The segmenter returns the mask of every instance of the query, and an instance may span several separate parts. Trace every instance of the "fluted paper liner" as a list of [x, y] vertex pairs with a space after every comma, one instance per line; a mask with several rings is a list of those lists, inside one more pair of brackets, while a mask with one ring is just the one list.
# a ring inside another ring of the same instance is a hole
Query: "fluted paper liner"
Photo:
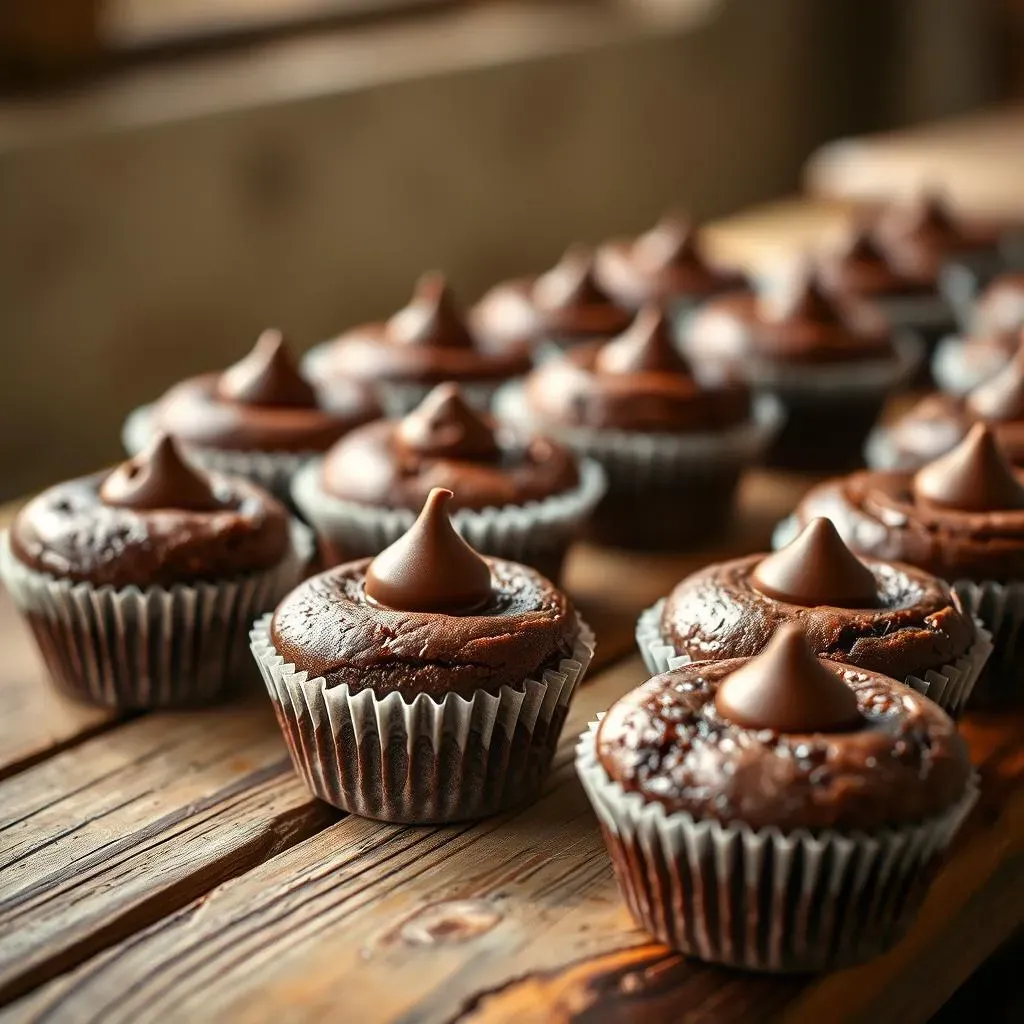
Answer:
[[[180, 448], [192, 463], [207, 471], [243, 477], [262, 487], [291, 508], [291, 482], [295, 473], [311, 459], [322, 454], [318, 451], [296, 452], [268, 452], [253, 450], [214, 449], [192, 445], [179, 441]], [[122, 443], [129, 456], [135, 456], [147, 447], [153, 436], [152, 404], [138, 408], [128, 415], [122, 430]]]
[[441, 700], [422, 693], [407, 703], [398, 692], [379, 698], [369, 689], [352, 694], [347, 685], [328, 687], [323, 676], [311, 678], [283, 660], [270, 639], [270, 614], [256, 621], [250, 636], [251, 649], [267, 687], [296, 770], [315, 795], [340, 808], [369, 818], [412, 824], [450, 822], [487, 816], [535, 796], [546, 777], [571, 699], [592, 658], [595, 646], [593, 633], [579, 617], [572, 655], [538, 680], [527, 679], [518, 687], [503, 686], [496, 695], [479, 690], [470, 700], [452, 692]]
[[663, 944], [706, 961], [764, 972], [820, 971], [858, 963], [884, 951], [901, 937], [919, 908], [945, 852], [977, 798], [977, 782], [972, 778], [962, 798], [944, 814], [917, 824], [871, 832], [759, 830], [695, 818], [684, 812], [671, 813], [611, 780], [596, 755], [596, 732], [600, 718], [580, 737], [575, 764], [583, 786], [596, 813], [622, 895], [637, 923]]
[[[992, 635], [975, 614], [976, 637], [970, 648], [958, 659], [937, 669], [928, 670], [921, 676], [909, 675], [901, 681], [940, 706], [954, 719], [960, 716], [993, 651]], [[645, 666], [652, 676], [678, 668], [691, 662], [690, 655], [678, 653], [673, 645], [667, 641], [661, 630], [662, 613], [666, 601], [662, 599], [641, 614], [636, 625], [636, 640]]]
[[992, 581], [975, 581], [961, 580], [953, 583], [953, 589], [965, 610], [983, 622], [993, 636], [994, 652], [976, 690], [976, 702], [993, 704], [1020, 703], [1024, 695], [1024, 643], [1021, 636], [1024, 629], [1024, 581], [1003, 583]]
[[[455, 529], [480, 553], [528, 564], [558, 560], [606, 491], [605, 476], [600, 464], [585, 458], [580, 464], [580, 484], [571, 490], [523, 505], [456, 510], [451, 517]], [[412, 527], [419, 513], [406, 509], [369, 505], [343, 500], [326, 493], [321, 486], [322, 461], [317, 459], [297, 473], [292, 490], [293, 501], [304, 517], [320, 535], [349, 559], [375, 555], [394, 543]]]
[[755, 461], [762, 454], [781, 426], [783, 415], [780, 403], [771, 395], [755, 397], [751, 420], [734, 428], [717, 432], [674, 434], [647, 433], [579, 428], [566, 428], [536, 420], [526, 406], [521, 384], [513, 383], [502, 388], [495, 397], [495, 414], [501, 419], [521, 429], [543, 433], [563, 442], [582, 455], [600, 462], [617, 489], [659, 487], [663, 488], [675, 478], [688, 476], [698, 469], [709, 467], [727, 467], [730, 462], [742, 465]]
[[70, 695], [98, 705], [121, 709], [162, 708], [206, 703], [224, 696], [247, 675], [255, 679], [247, 654], [247, 637], [253, 618], [271, 609], [300, 580], [313, 553], [313, 537], [302, 524], [292, 523], [292, 543], [286, 557], [274, 568], [225, 580], [151, 588], [98, 586], [61, 580], [24, 566], [11, 550], [9, 533], [0, 534], [0, 573], [16, 607], [27, 620], [55, 685]]

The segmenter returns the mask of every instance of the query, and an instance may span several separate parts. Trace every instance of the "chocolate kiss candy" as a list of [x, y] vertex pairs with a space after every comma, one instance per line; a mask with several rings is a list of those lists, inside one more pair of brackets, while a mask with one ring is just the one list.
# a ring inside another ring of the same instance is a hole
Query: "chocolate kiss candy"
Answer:
[[869, 228], [861, 224], [848, 237], [838, 254], [841, 261], [848, 263], [866, 263], [888, 265], [889, 261], [883, 249], [874, 238]]
[[488, 419], [467, 404], [458, 385], [451, 383], [436, 385], [415, 410], [403, 419], [397, 428], [397, 436], [402, 447], [418, 455], [479, 460], [497, 459], [501, 453], [493, 428]]
[[999, 447], [990, 428], [980, 423], [973, 427], [962, 442], [950, 452], [919, 470], [913, 480], [914, 497], [921, 503], [958, 511], [979, 512], [1024, 509], [1024, 487]]
[[670, 213], [663, 217], [655, 227], [637, 238], [632, 245], [632, 253], [637, 262], [652, 270], [663, 270], [675, 266], [692, 265], [705, 266], [696, 244], [696, 232], [689, 220], [676, 213]]
[[263, 331], [250, 354], [221, 373], [217, 386], [217, 392], [222, 398], [248, 405], [275, 407], [313, 408], [318, 404], [315, 389], [300, 375], [291, 358], [281, 332], [275, 328]]
[[837, 323], [843, 320], [841, 311], [833, 296], [826, 290], [816, 272], [807, 266], [803, 266], [797, 273], [795, 277], [781, 293], [769, 303], [768, 318], [774, 322], [795, 321], [806, 321], [818, 323]]
[[850, 551], [828, 518], [816, 518], [786, 547], [762, 560], [752, 572], [751, 583], [760, 592], [773, 599], [807, 607], [824, 606], [867, 609], [878, 606], [878, 587], [874, 574]]
[[1024, 348], [1022, 348], [1000, 372], [973, 390], [966, 400], [967, 410], [980, 419], [997, 422], [1019, 420], [1024, 419]]
[[375, 603], [400, 611], [470, 614], [484, 608], [492, 598], [491, 572], [488, 564], [461, 537], [452, 526], [446, 506], [454, 494], [445, 488], [432, 488], [419, 516], [407, 533], [373, 559], [366, 572], [365, 593]]
[[915, 240], [929, 244], [946, 245], [953, 244], [961, 238], [962, 234], [958, 225], [943, 197], [935, 191], [927, 191], [918, 196], [917, 200], [907, 208], [896, 211], [900, 216], [899, 225], [902, 229], [900, 237]]
[[770, 730], [777, 733], [799, 734], [855, 731], [863, 725], [855, 693], [840, 677], [813, 654], [797, 623], [787, 623], [778, 628], [764, 651], [723, 679], [716, 694], [715, 705], [719, 714], [737, 726], [755, 730]]
[[190, 511], [215, 511], [225, 507], [215, 494], [208, 477], [188, 464], [182, 457], [174, 441], [166, 435], [159, 435], [145, 451], [115, 468], [103, 481], [98, 494], [106, 505], [140, 510], [175, 509]]
[[616, 338], [602, 346], [596, 357], [595, 366], [599, 372], [611, 374], [666, 373], [690, 375], [689, 367], [675, 346], [665, 313], [655, 305], [647, 305], [636, 317], [630, 327]]
[[558, 310], [581, 306], [609, 303], [609, 298], [598, 286], [593, 275], [593, 255], [588, 248], [576, 245], [569, 248], [556, 266], [542, 275], [534, 282], [532, 293], [535, 303], [543, 309]]
[[473, 348], [474, 341], [458, 309], [453, 295], [444, 276], [438, 272], [432, 272], [422, 276], [416, 284], [411, 302], [387, 321], [386, 335], [393, 344], [440, 348]]

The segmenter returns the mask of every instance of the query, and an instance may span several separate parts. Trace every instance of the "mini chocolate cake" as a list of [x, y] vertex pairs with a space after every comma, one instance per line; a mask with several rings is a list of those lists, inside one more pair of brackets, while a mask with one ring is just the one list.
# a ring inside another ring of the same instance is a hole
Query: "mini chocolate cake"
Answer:
[[124, 426], [124, 444], [131, 455], [140, 452], [157, 433], [166, 433], [178, 440], [197, 463], [210, 470], [248, 477], [287, 502], [292, 474], [312, 455], [321, 452], [354, 427], [379, 417], [381, 408], [364, 387], [353, 382], [337, 382], [328, 390], [314, 388], [296, 369], [280, 331], [265, 330], [248, 356], [223, 372], [206, 374], [186, 380], [170, 389], [161, 399], [132, 413]]
[[617, 239], [607, 242], [598, 249], [595, 259], [595, 277], [601, 288], [622, 308], [636, 310], [652, 302], [658, 303], [675, 314], [684, 313], [714, 295], [748, 288], [744, 274], [715, 267], [703, 256], [698, 246], [696, 230], [690, 222], [676, 215], [668, 215], [649, 231], [632, 240]]
[[501, 344], [527, 339], [538, 352], [548, 347], [567, 348], [581, 341], [612, 337], [626, 328], [631, 315], [621, 308], [604, 292], [595, 279], [593, 254], [583, 246], [572, 246], [556, 266], [538, 277], [516, 279], [500, 284], [485, 294], [470, 314], [472, 324], [481, 335]]
[[954, 715], [964, 705], [991, 650], [989, 639], [958, 606], [948, 584], [917, 568], [871, 559], [861, 561], [850, 552], [828, 519], [812, 519], [797, 538], [775, 555], [753, 555], [709, 566], [682, 580], [666, 599], [641, 616], [637, 638], [649, 669], [662, 672], [681, 656], [696, 662], [758, 655], [781, 624], [797, 620], [813, 650], [822, 657], [908, 682]]
[[1015, 465], [1024, 466], [1024, 350], [1021, 350], [999, 373], [979, 385], [964, 398], [939, 393], [927, 396], [890, 426], [878, 428], [868, 443], [868, 460], [872, 468], [912, 471], [943, 455], [960, 443], [975, 423], [984, 422], [990, 426], [1004, 452]]
[[524, 561], [556, 580], [573, 535], [603, 493], [603, 473], [594, 462], [581, 464], [567, 447], [546, 438], [524, 436], [496, 424], [489, 415], [472, 409], [455, 383], [438, 385], [416, 410], [400, 420], [381, 420], [352, 432], [298, 478], [293, 493], [297, 505], [319, 532], [331, 563], [378, 553], [407, 530], [433, 487], [444, 487], [455, 493], [449, 507], [457, 513], [456, 526], [481, 553]]
[[761, 451], [776, 422], [763, 406], [754, 409], [747, 386], [735, 381], [701, 381], [677, 350], [664, 314], [654, 307], [646, 307], [627, 331], [609, 343], [591, 342], [544, 363], [529, 376], [521, 389], [499, 396], [497, 411], [511, 422], [553, 436], [602, 463], [609, 478], [609, 490], [592, 521], [592, 535], [601, 542], [627, 547], [678, 548], [725, 527], [739, 474]]
[[374, 387], [390, 416], [404, 415], [418, 404], [432, 385], [451, 380], [464, 386], [475, 405], [486, 408], [495, 385], [526, 373], [531, 365], [530, 353], [523, 336], [507, 339], [507, 344], [493, 345], [483, 334], [468, 327], [442, 274], [432, 273], [424, 275], [417, 284], [411, 302], [387, 321], [362, 325], [314, 348], [307, 355], [302, 366], [311, 378], [332, 387], [335, 380], [356, 379]]
[[987, 672], [977, 689], [982, 701], [1008, 695], [1001, 691], [1019, 689], [1018, 638], [1024, 618], [1024, 474], [1010, 467], [990, 428], [978, 423], [954, 450], [915, 473], [861, 472], [826, 482], [812, 489], [800, 503], [791, 522], [779, 531], [780, 540], [820, 515], [830, 518], [851, 549], [861, 556], [907, 563], [952, 582], [960, 604], [992, 632], [996, 648]]
[[305, 581], [253, 629], [252, 642], [297, 769], [316, 795], [345, 809], [368, 816], [403, 822], [451, 821], [487, 815], [534, 795], [547, 773], [572, 694], [592, 655], [592, 638], [565, 595], [534, 571], [516, 563], [481, 558], [452, 528], [446, 508], [452, 493], [439, 487], [431, 492], [417, 521], [401, 539], [374, 559], [345, 564]]
[[796, 469], [834, 468], [860, 462], [862, 446], [888, 394], [908, 377], [920, 358], [920, 344], [912, 339], [895, 339], [881, 315], [865, 304], [851, 304], [826, 289], [818, 276], [808, 270], [771, 295], [731, 294], [710, 301], [688, 321], [683, 347], [695, 366], [743, 375], [755, 390], [774, 395], [786, 409], [786, 422], [767, 458], [774, 465]]
[[172, 441], [163, 435], [148, 450], [114, 470], [56, 485], [27, 504], [17, 515], [4, 545], [3, 571], [10, 592], [30, 623], [54, 680], [65, 691], [95, 702], [120, 707], [168, 706], [209, 699], [226, 691], [244, 660], [246, 631], [252, 618], [267, 609], [298, 579], [312, 548], [306, 531], [291, 525], [286, 510], [268, 494], [243, 479], [209, 475], [183, 461]]
[[579, 745], [577, 767], [599, 818], [619, 884], [635, 920], [659, 941], [704, 960], [767, 971], [826, 970], [875, 956], [898, 939], [916, 912], [947, 846], [976, 796], [967, 749], [950, 718], [923, 696], [887, 676], [815, 658], [795, 622], [781, 626], [757, 658], [691, 664], [657, 676], [616, 702]]

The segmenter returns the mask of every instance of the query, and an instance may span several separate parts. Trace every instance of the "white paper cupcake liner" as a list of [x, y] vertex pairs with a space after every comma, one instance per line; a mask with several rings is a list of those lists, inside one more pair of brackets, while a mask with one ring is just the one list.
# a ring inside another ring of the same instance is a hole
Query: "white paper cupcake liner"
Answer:
[[941, 390], [956, 396], [963, 396], [999, 372], [1009, 362], [1009, 357], [995, 350], [983, 351], [969, 349], [962, 337], [953, 335], [942, 339], [936, 348], [932, 362], [932, 375]]
[[755, 397], [751, 421], [730, 430], [712, 433], [662, 434], [560, 427], [535, 419], [526, 406], [522, 385], [515, 383], [503, 387], [495, 397], [495, 413], [497, 417], [520, 429], [552, 436], [585, 457], [598, 461], [606, 471], [612, 488], [660, 489], [672, 486], [674, 479], [709, 469], [726, 469], [755, 462], [768, 446], [781, 426], [784, 415], [780, 404], [773, 396], [765, 395]]
[[[291, 480], [295, 473], [312, 458], [322, 454], [317, 451], [294, 453], [212, 449], [181, 443], [181, 449], [191, 462], [208, 471], [243, 477], [264, 488], [290, 507]], [[152, 417], [152, 404], [138, 408], [129, 414], [122, 429], [122, 443], [128, 454], [133, 457], [146, 448], [153, 436]]]
[[785, 547], [799, 535], [801, 528], [798, 518], [792, 514], [781, 519], [774, 529], [771, 538], [771, 547], [773, 551], [778, 551]]
[[[921, 676], [912, 675], [902, 679], [904, 683], [934, 702], [954, 718], [958, 718], [993, 651], [992, 635], [976, 615], [977, 638], [965, 654], [950, 664], [927, 671]], [[662, 633], [661, 625], [665, 599], [662, 599], [639, 615], [636, 627], [636, 641], [646, 668], [652, 676], [678, 668], [691, 662], [690, 655], [678, 652]]]
[[1020, 703], [1024, 695], [1024, 582], [999, 583], [992, 581], [974, 581], [960, 580], [953, 584], [953, 589], [965, 611], [982, 621], [992, 635], [994, 651], [976, 691], [976, 704]]
[[313, 539], [309, 529], [293, 521], [291, 546], [285, 558], [272, 569], [221, 581], [148, 588], [99, 586], [61, 580], [26, 567], [11, 551], [9, 533], [0, 534], [0, 575], [13, 601], [30, 626], [55, 686], [74, 697], [102, 706], [123, 709], [163, 708], [206, 703], [223, 697], [245, 678], [255, 679], [247, 653], [248, 633], [254, 618], [272, 608], [300, 580], [313, 552]]
[[660, 805], [626, 791], [605, 772], [596, 755], [596, 722], [583, 734], [577, 747], [576, 768], [599, 821], [621, 892], [636, 922], [663, 944], [706, 961], [764, 972], [820, 971], [860, 962], [880, 953], [899, 939], [915, 916], [945, 852], [977, 798], [977, 783], [972, 779], [963, 797], [947, 813], [922, 823], [872, 832], [753, 830], [745, 826], [698, 820], [683, 812], [669, 813]]
[[518, 687], [503, 686], [496, 695], [481, 691], [469, 699], [451, 693], [439, 700], [422, 693], [408, 703], [396, 692], [379, 699], [370, 689], [351, 694], [347, 685], [328, 687], [323, 677], [310, 678], [283, 660], [270, 641], [270, 614], [257, 621], [250, 635], [251, 650], [263, 676], [297, 772], [316, 796], [344, 810], [371, 818], [407, 824], [439, 823], [484, 817], [533, 797], [546, 778], [571, 699], [594, 654], [593, 631], [579, 618], [572, 656], [538, 680], [527, 679]]
[[752, 358], [744, 360], [744, 373], [754, 389], [767, 389], [779, 395], [786, 401], [812, 397], [823, 404], [838, 399], [865, 399], [893, 391], [907, 383], [918, 370], [925, 356], [925, 346], [919, 338], [905, 331], [895, 332], [893, 341], [894, 357], [889, 359], [839, 363], [820, 366], [791, 364]]
[[[597, 462], [584, 458], [580, 463], [580, 483], [572, 490], [520, 506], [490, 507], [481, 510], [459, 509], [452, 515], [453, 525], [472, 547], [484, 554], [528, 564], [558, 562], [605, 492], [606, 484], [604, 471]], [[346, 501], [325, 493], [321, 485], [322, 461], [318, 459], [303, 467], [293, 481], [292, 498], [303, 516], [334, 550], [349, 560], [378, 554], [405, 534], [415, 522], [418, 512]]]

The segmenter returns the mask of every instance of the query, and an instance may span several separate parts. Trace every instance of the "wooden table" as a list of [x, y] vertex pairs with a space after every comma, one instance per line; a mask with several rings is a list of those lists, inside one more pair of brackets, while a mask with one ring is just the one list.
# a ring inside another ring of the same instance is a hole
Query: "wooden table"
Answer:
[[1024, 716], [969, 717], [963, 726], [983, 776], [983, 797], [910, 936], [889, 955], [864, 967], [816, 979], [758, 977], [720, 970], [671, 954], [634, 929], [616, 890], [594, 818], [573, 772], [573, 745], [588, 719], [645, 676], [631, 639], [634, 616], [689, 569], [715, 555], [764, 547], [772, 524], [796, 501], [806, 481], [754, 474], [744, 487], [741, 516], [731, 538], [716, 551], [689, 558], [641, 558], [581, 548], [572, 559], [569, 585], [600, 636], [595, 668], [576, 698], [545, 794], [532, 806], [473, 825], [411, 829], [344, 815], [312, 799], [293, 774], [268, 703], [258, 692], [247, 703], [201, 712], [116, 717], [63, 702], [50, 693], [34, 652], [5, 597], [0, 608], [0, 1021], [404, 1021], [517, 1022], [546, 1021], [762, 1021], [924, 1022], [1024, 918], [1024, 747], [1019, 743]]

